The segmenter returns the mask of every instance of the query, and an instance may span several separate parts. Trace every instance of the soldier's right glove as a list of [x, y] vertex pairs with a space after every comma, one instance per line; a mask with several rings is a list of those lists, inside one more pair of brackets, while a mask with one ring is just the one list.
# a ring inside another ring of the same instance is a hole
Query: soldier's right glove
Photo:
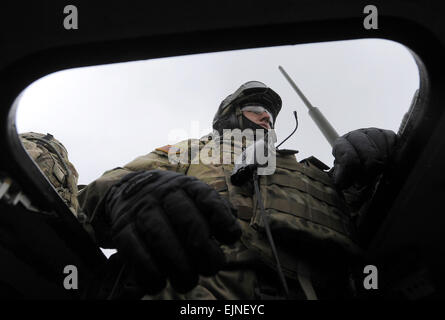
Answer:
[[197, 283], [199, 274], [207, 276], [215, 274], [225, 264], [225, 257], [216, 240], [228, 244], [235, 242], [241, 235], [241, 230], [234, 213], [233, 207], [212, 188], [196, 178], [173, 172], [157, 170], [129, 173], [118, 183], [111, 188], [107, 194], [105, 208], [110, 221], [112, 241], [120, 253], [124, 255], [138, 270], [136, 276], [149, 293], [156, 293], [166, 286], [166, 278], [178, 292], [185, 292], [193, 288]]

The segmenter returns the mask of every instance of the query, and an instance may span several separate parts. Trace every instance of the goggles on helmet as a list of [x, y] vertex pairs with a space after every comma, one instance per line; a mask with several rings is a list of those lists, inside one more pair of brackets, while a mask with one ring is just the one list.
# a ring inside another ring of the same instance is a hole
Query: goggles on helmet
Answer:
[[240, 108], [241, 111], [247, 111], [252, 112], [259, 115], [265, 112], [267, 113], [270, 119], [269, 121], [272, 125], [274, 122], [274, 120], [272, 115], [265, 107], [257, 105], [248, 105], [250, 106], [245, 106]]

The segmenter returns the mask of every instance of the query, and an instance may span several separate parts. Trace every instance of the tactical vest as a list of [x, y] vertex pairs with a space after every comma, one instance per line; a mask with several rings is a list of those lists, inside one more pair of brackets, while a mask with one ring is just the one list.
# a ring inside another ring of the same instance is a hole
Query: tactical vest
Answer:
[[[346, 204], [341, 194], [335, 188], [328, 174], [309, 162], [303, 164], [298, 162], [294, 154], [282, 154], [278, 151], [276, 159], [276, 169], [274, 175], [260, 176], [260, 190], [266, 214], [269, 218], [270, 225], [278, 250], [283, 270], [288, 277], [297, 278], [298, 259], [318, 259], [324, 263], [333, 263], [337, 260], [341, 260], [343, 255], [347, 256], [359, 254], [359, 250], [353, 241], [354, 233]], [[238, 212], [238, 218], [242, 220], [243, 232], [241, 240], [245, 246], [257, 253], [265, 263], [275, 269], [275, 264], [270, 246], [264, 233], [264, 225], [252, 186], [248, 183], [242, 187], [234, 186], [230, 179], [234, 164], [205, 164], [201, 161], [197, 164], [190, 164], [186, 174], [194, 176], [205, 182], [214, 188], [234, 205]], [[235, 152], [241, 148], [233, 148], [233, 142], [224, 139], [220, 145], [232, 144], [231, 154], [226, 156], [231, 156], [233, 160], [239, 155]], [[206, 152], [200, 154], [201, 160], [207, 156]], [[211, 140], [208, 144], [219, 143]]]
[[45, 135], [39, 133], [29, 132], [20, 134], [21, 141], [25, 149], [31, 157], [37, 164], [41, 170], [59, 194], [75, 216], [77, 216], [79, 206], [77, 196], [77, 188], [78, 174], [76, 170], [69, 160], [67, 151], [63, 145], [50, 134]]

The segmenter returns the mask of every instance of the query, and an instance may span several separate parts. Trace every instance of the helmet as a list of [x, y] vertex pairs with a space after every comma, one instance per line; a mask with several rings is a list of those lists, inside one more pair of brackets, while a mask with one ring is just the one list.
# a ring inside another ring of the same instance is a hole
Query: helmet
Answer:
[[77, 197], [78, 189], [77, 185], [78, 179], [78, 173], [73, 165], [68, 158], [68, 152], [61, 142], [56, 139], [50, 134], [44, 134], [32, 132], [28, 132], [20, 134], [21, 141], [25, 149], [30, 156], [36, 163], [40, 169], [54, 187], [76, 217], [78, 216], [79, 206]]
[[[213, 128], [220, 132], [224, 129], [236, 129], [234, 128], [244, 129], [242, 113], [240, 109], [243, 105], [260, 104], [270, 111], [273, 117], [274, 125], [278, 114], [281, 109], [282, 103], [280, 96], [274, 91], [263, 83], [258, 81], [249, 81], [240, 86], [235, 92], [224, 99], [221, 103], [213, 119]], [[244, 120], [248, 120], [245, 117]]]

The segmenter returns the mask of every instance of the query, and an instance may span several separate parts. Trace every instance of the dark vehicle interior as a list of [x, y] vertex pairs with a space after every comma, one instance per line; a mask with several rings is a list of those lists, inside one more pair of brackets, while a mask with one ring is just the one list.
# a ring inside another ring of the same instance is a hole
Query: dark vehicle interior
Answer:
[[[363, 27], [365, 1], [333, 1], [325, 0], [301, 1], [226, 1], [217, 3], [201, 0], [187, 2], [107, 1], [71, 1], [79, 10], [79, 30], [63, 29], [63, 2], [52, 0], [24, 3], [20, 1], [3, 3], [0, 36], [0, 81], [2, 92], [0, 99], [1, 156], [0, 165], [0, 297], [36, 299], [82, 299], [95, 297], [95, 281], [101, 274], [107, 259], [74, 217], [58, 194], [24, 150], [18, 137], [15, 125], [16, 98], [31, 82], [56, 71], [78, 67], [218, 51], [352, 39], [379, 38], [399, 42], [411, 50], [420, 71], [420, 87], [400, 127], [400, 140], [394, 165], [380, 180], [366, 216], [362, 220], [359, 227], [360, 240], [369, 261], [382, 267], [379, 271], [380, 290], [358, 297], [365, 299], [430, 299], [445, 298], [445, 266], [443, 198], [445, 194], [445, 174], [441, 166], [445, 161], [445, 89], [445, 21], [441, 17], [445, 4], [439, 1], [427, 0], [389, 0], [372, 2], [379, 10], [379, 28], [368, 30]], [[77, 265], [79, 272], [79, 290], [65, 290], [62, 285], [65, 275], [62, 271], [66, 265]]]

